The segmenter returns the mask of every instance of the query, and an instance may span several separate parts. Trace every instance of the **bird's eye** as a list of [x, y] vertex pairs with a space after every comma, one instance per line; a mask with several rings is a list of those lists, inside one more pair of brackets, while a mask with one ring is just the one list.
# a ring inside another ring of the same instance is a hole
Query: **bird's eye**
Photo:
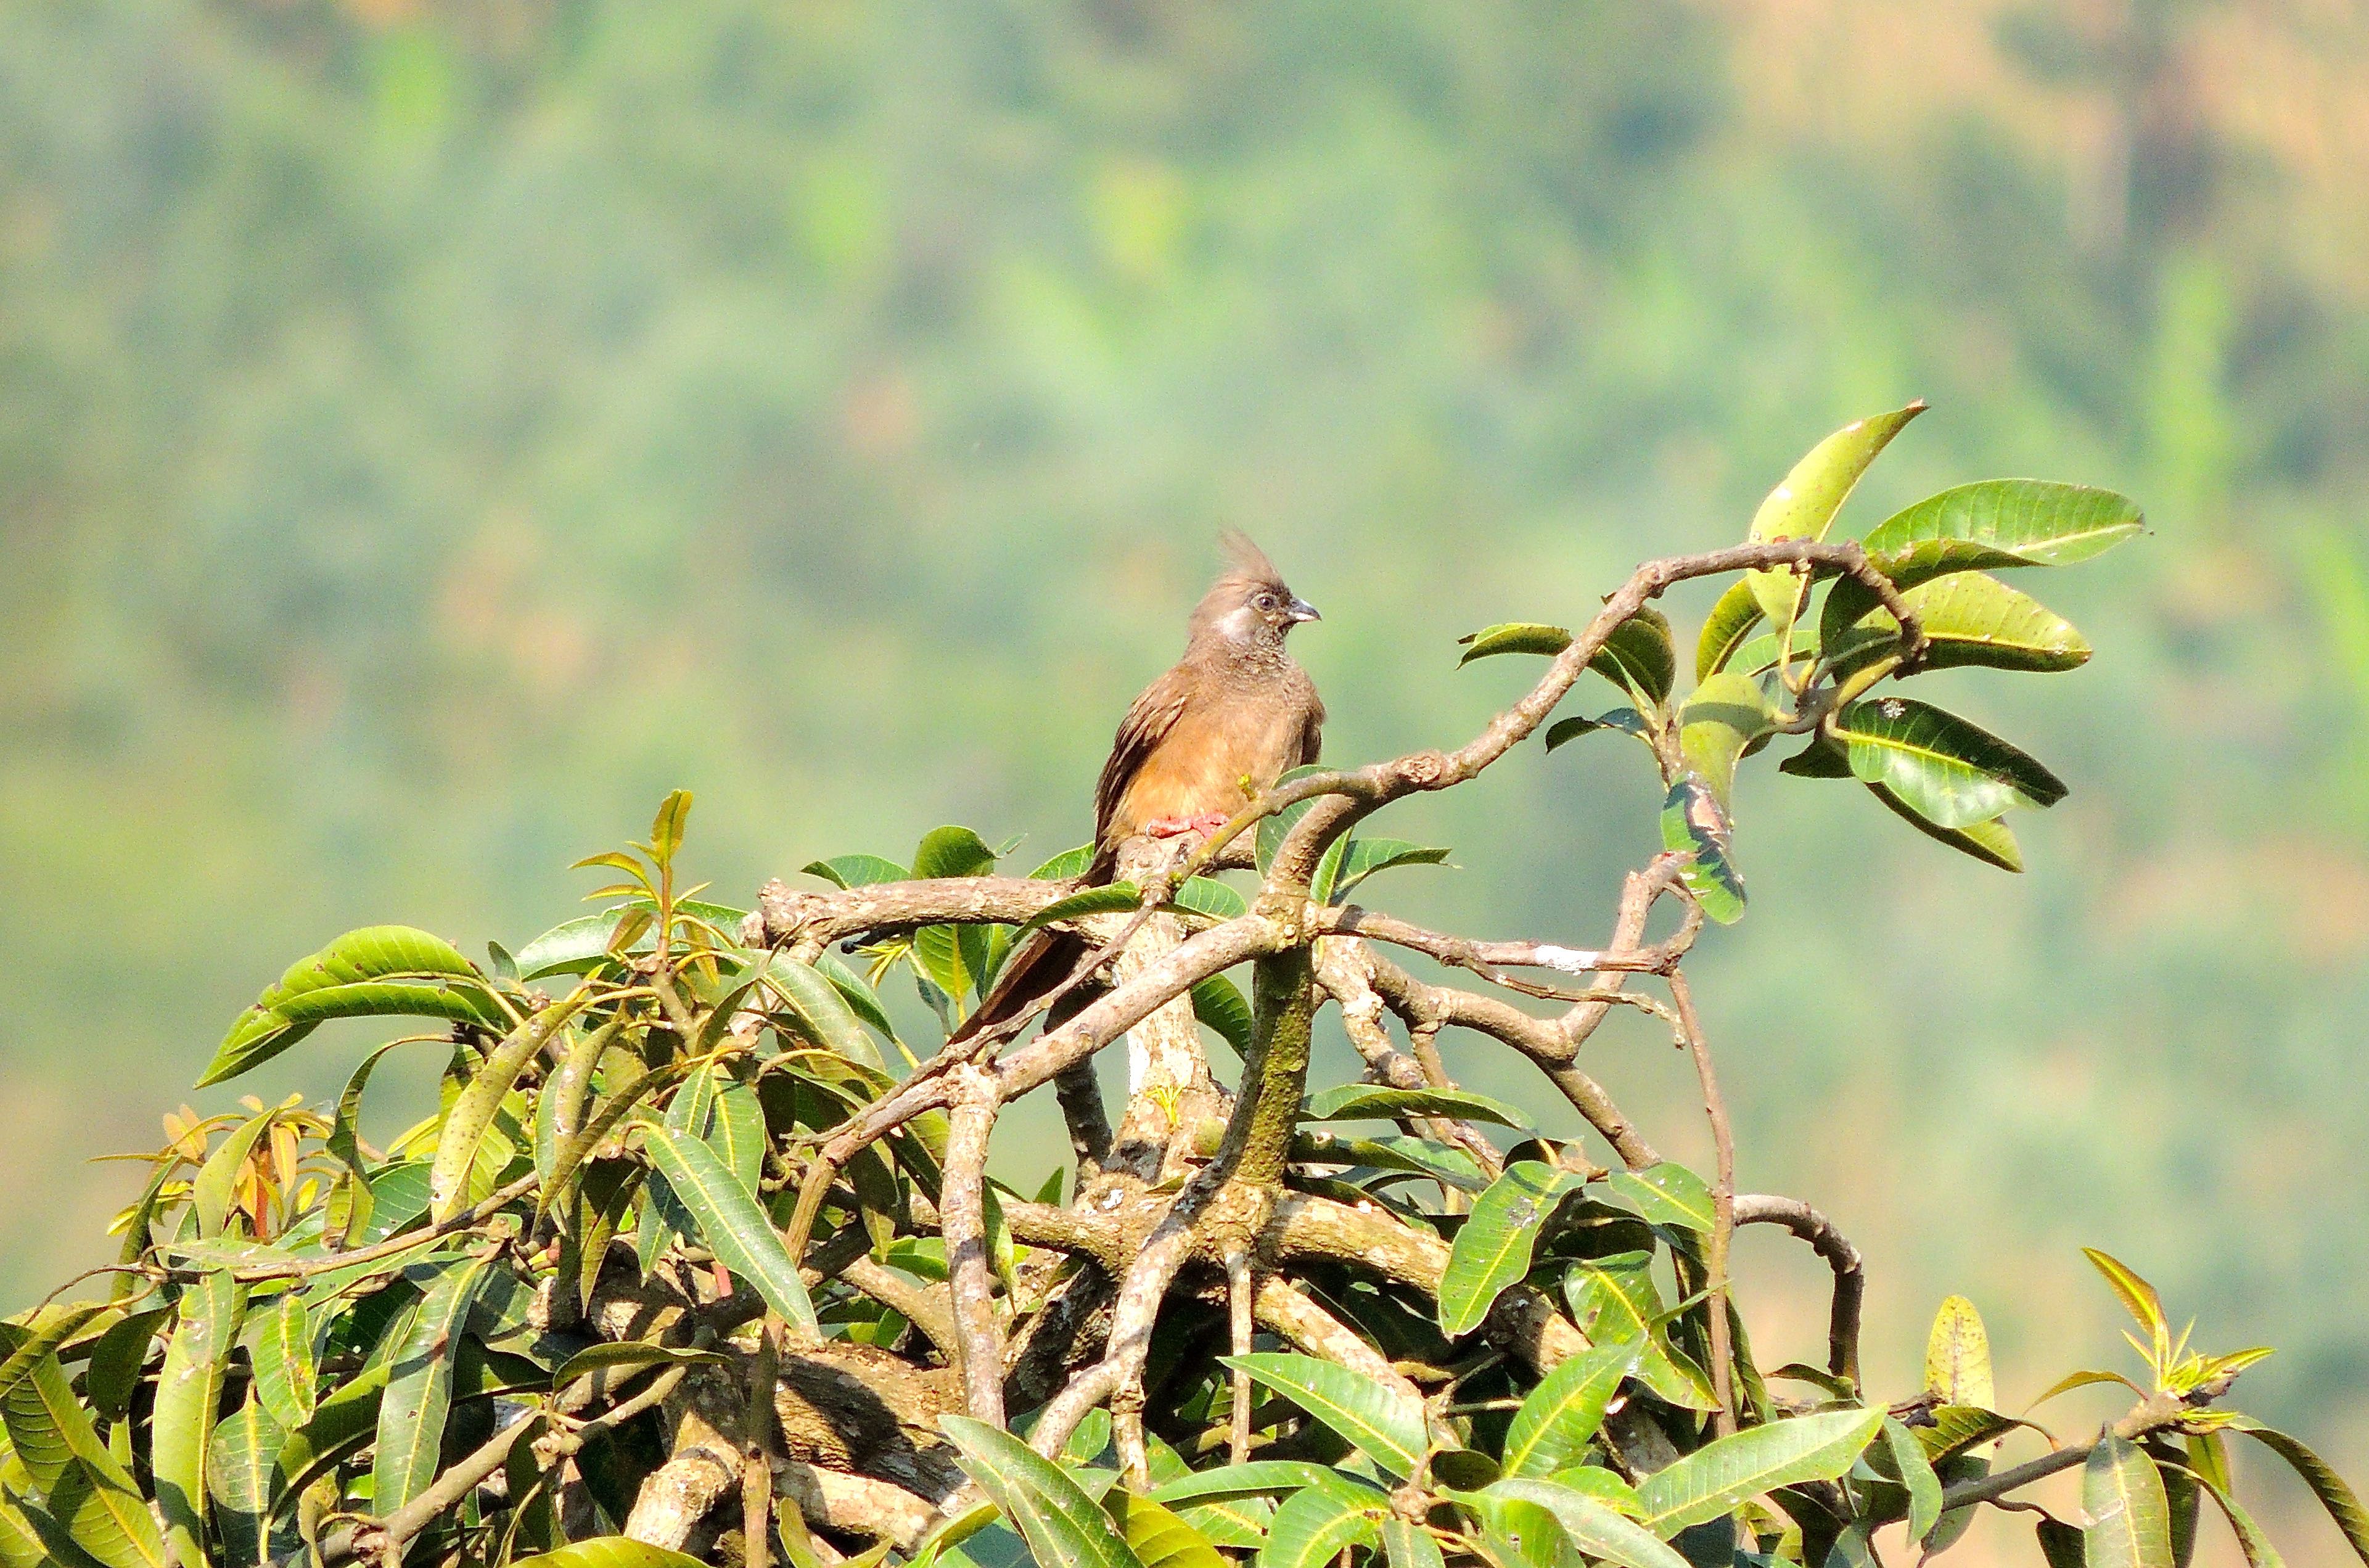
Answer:
[[1257, 608], [1263, 612], [1271, 612], [1276, 608], [1278, 601], [1276, 596], [1270, 592], [1262, 592], [1256, 598], [1254, 601]]

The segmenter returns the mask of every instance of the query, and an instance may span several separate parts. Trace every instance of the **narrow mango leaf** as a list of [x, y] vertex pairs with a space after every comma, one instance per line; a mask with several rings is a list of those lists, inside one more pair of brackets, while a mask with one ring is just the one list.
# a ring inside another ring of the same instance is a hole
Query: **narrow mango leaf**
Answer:
[[2092, 1451], [2083, 1469], [2082, 1505], [2090, 1520], [2085, 1532], [2084, 1559], [2088, 1568], [2174, 1568], [2169, 1505], [2162, 1482], [2153, 1461], [2137, 1444], [2110, 1433]]
[[1642, 1508], [1633, 1487], [1615, 1472], [1599, 1465], [1579, 1465], [1558, 1471], [1549, 1479], [1599, 1503], [1615, 1512], [1632, 1519], [1642, 1517]]
[[2014, 806], [2050, 807], [2065, 797], [2066, 786], [2036, 760], [1964, 719], [1915, 700], [1890, 697], [1850, 704], [1829, 720], [1831, 732], [1846, 745], [1853, 774], [1864, 782], [1884, 785], [1909, 807], [1944, 829], [1964, 829], [1989, 820]]
[[588, 990], [545, 1007], [511, 1031], [492, 1051], [447, 1111], [429, 1171], [430, 1222], [442, 1225], [471, 1207], [471, 1182], [487, 1133], [503, 1101], [527, 1063], [535, 1058], [566, 1022], [592, 1000], [592, 991]]
[[299, 1428], [311, 1420], [315, 1409], [317, 1375], [311, 1325], [302, 1297], [291, 1289], [250, 1319], [255, 1332], [249, 1347], [258, 1396], [269, 1418], [284, 1431]]
[[2103, 489], [2043, 481], [2012, 479], [1978, 482], [1943, 490], [1900, 511], [1869, 532], [1861, 542], [1878, 568], [1902, 587], [1913, 586], [1941, 570], [2068, 565], [2089, 559], [2142, 532], [2144, 521], [2138, 508], [2128, 498]]
[[209, 1451], [208, 1476], [216, 1527], [223, 1541], [225, 1562], [268, 1568], [273, 1556], [269, 1522], [273, 1468], [286, 1433], [252, 1397], [215, 1427]]
[[1696, 672], [1699, 682], [1723, 670], [1764, 616], [1751, 582], [1740, 577], [1724, 590], [1707, 618], [1699, 637], [1696, 659]]
[[208, 1568], [203, 1543], [208, 1494], [206, 1480], [207, 1456], [223, 1386], [227, 1356], [237, 1333], [246, 1292], [224, 1269], [205, 1274], [183, 1293], [156, 1385], [151, 1439], [151, 1463], [158, 1511], [164, 1520], [166, 1539], [183, 1568]]
[[1195, 1471], [1155, 1487], [1150, 1496], [1164, 1504], [1210, 1503], [1248, 1496], [1270, 1495], [1313, 1484], [1333, 1473], [1330, 1468], [1301, 1460], [1254, 1460]]
[[[1853, 421], [1823, 440], [1798, 462], [1757, 508], [1747, 536], [1753, 544], [1789, 538], [1823, 540], [1846, 498], [1878, 454], [1926, 406], [1921, 401], [1892, 412]], [[1748, 572], [1745, 578], [1765, 616], [1778, 626], [1790, 626], [1796, 617], [1808, 580], [1784, 569]]]
[[1582, 1176], [1531, 1161], [1511, 1164], [1474, 1202], [1471, 1212], [1456, 1234], [1436, 1296], [1440, 1330], [1452, 1339], [1470, 1332], [1485, 1318], [1501, 1291], [1527, 1276], [1539, 1230], [1565, 1196], [1585, 1185]]
[[[1987, 575], [1970, 572], [1933, 579], [1903, 594], [1904, 606], [1915, 616], [1928, 640], [1925, 669], [1973, 666], [2040, 672], [2061, 671], [2079, 667], [2090, 658], [2093, 648], [2068, 622], [2031, 597]], [[1877, 606], [1851, 624], [1837, 624], [1854, 601], [1830, 597], [1821, 638], [1829, 654], [1853, 648], [1852, 657], [1839, 661], [1855, 667], [1891, 650], [1897, 641], [1897, 625], [1889, 612]]]
[[1722, 671], [1703, 681], [1678, 708], [1680, 749], [1689, 769], [1703, 781], [1724, 809], [1730, 800], [1735, 763], [1746, 747], [1768, 731], [1775, 719], [1768, 699], [1756, 682], [1739, 674]]
[[1880, 803], [1919, 832], [1975, 859], [2010, 873], [2020, 873], [2024, 868], [2019, 843], [2002, 818], [1956, 829], [1941, 828], [1908, 807], [1893, 791], [1879, 784], [1866, 786]]
[[1572, 1544], [1591, 1558], [1618, 1564], [1622, 1568], [1685, 1568], [1686, 1559], [1645, 1528], [1606, 1506], [1602, 1502], [1554, 1481], [1530, 1477], [1508, 1477], [1487, 1487], [1486, 1494], [1533, 1504], [1550, 1514]]
[[275, 1493], [283, 1513], [315, 1480], [363, 1445], [373, 1435], [392, 1368], [392, 1359], [373, 1356], [362, 1369], [320, 1398], [313, 1420], [288, 1436], [277, 1459]]
[[191, 1198], [200, 1240], [222, 1236], [235, 1204], [240, 1175], [258, 1141], [268, 1134], [279, 1116], [278, 1110], [268, 1110], [245, 1120], [208, 1155], [191, 1184]]
[[[105, 1471], [117, 1469], [83, 1404], [75, 1398], [65, 1372], [53, 1351], [40, 1357], [1, 1405], [10, 1446], [35, 1490], [46, 1494], [77, 1459]], [[22, 1333], [12, 1325], [0, 1325], [0, 1343], [6, 1343], [6, 1335]]]
[[940, 1426], [959, 1451], [963, 1466], [1024, 1538], [1038, 1563], [1059, 1563], [1065, 1568], [1143, 1568], [1119, 1530], [1067, 1470], [1043, 1458], [1009, 1433], [966, 1416], [942, 1416]]
[[1596, 717], [1573, 716], [1559, 720], [1547, 730], [1544, 739], [1545, 750], [1550, 752], [1588, 733], [1600, 729], [1617, 730], [1652, 746], [1652, 732], [1645, 720], [1634, 708], [1622, 707], [1610, 710]]
[[648, 1132], [644, 1149], [676, 1196], [697, 1221], [704, 1240], [726, 1267], [753, 1286], [772, 1309], [810, 1334], [820, 1334], [813, 1306], [795, 1265], [761, 1208], [711, 1147], [655, 1127]]
[[1418, 1402], [1368, 1376], [1334, 1363], [1294, 1353], [1256, 1353], [1221, 1357], [1222, 1364], [1243, 1371], [1288, 1399], [1363, 1451], [1379, 1466], [1398, 1477], [1413, 1475], [1428, 1446], [1424, 1410]]
[[778, 996], [803, 1033], [818, 1045], [844, 1058], [876, 1070], [884, 1067], [879, 1052], [840, 988], [819, 970], [779, 951], [766, 956], [760, 975], [762, 983]]
[[1642, 1345], [1633, 1342], [1600, 1345], [1560, 1362], [1522, 1402], [1506, 1432], [1502, 1449], [1503, 1466], [1508, 1476], [1549, 1476], [1574, 1463], [1600, 1427], [1612, 1395], [1635, 1367]]
[[1235, 1500], [1180, 1505], [1179, 1515], [1217, 1546], [1254, 1551], [1264, 1545], [1276, 1508], [1275, 1503], [1265, 1496], [1247, 1496]]
[[1508, 1104], [1468, 1091], [1438, 1089], [1403, 1089], [1376, 1084], [1345, 1084], [1321, 1092], [1307, 1100], [1299, 1118], [1304, 1121], [1331, 1121], [1420, 1117], [1443, 1117], [1486, 1122], [1524, 1129], [1530, 1124], [1523, 1113]]
[[0, 1346], [6, 1349], [0, 1356], [0, 1402], [4, 1402], [18, 1384], [30, 1376], [40, 1362], [83, 1331], [96, 1320], [117, 1310], [113, 1303], [86, 1303], [62, 1310], [54, 1310], [27, 1325], [13, 1323], [0, 1324]]
[[1588, 668], [1613, 681], [1644, 707], [1655, 706], [1667, 699], [1674, 683], [1677, 661], [1672, 629], [1666, 617], [1649, 605], [1614, 628], [1591, 661]]
[[1709, 1412], [1716, 1403], [1706, 1374], [1664, 1344], [1656, 1329], [1666, 1310], [1652, 1274], [1653, 1253], [1639, 1252], [1575, 1261], [1566, 1271], [1563, 1288], [1574, 1319], [1583, 1332], [1597, 1345], [1633, 1345], [1638, 1350], [1637, 1379], [1661, 1399], [1682, 1408]]
[[2047, 1439], [2050, 1436], [2035, 1425], [1981, 1407], [1960, 1404], [1940, 1404], [1930, 1411], [1931, 1425], [1913, 1429], [1931, 1462], [1938, 1466], [2020, 1427], [2033, 1431]]
[[400, 1345], [390, 1358], [388, 1379], [378, 1413], [373, 1475], [373, 1507], [383, 1516], [414, 1500], [434, 1479], [453, 1392], [453, 1370], [464, 1325], [490, 1265], [489, 1257], [453, 1259], [434, 1277]]
[[2083, 1248], [2084, 1254], [2106, 1280], [2119, 1300], [2151, 1338], [2162, 1338], [2169, 1328], [2156, 1288], [2118, 1259], [2098, 1249]]
[[1290, 1146], [1290, 1159], [1297, 1163], [1327, 1164], [1415, 1173], [1477, 1195], [1490, 1184], [1472, 1156], [1452, 1146], [1406, 1135], [1392, 1134], [1371, 1138], [1341, 1138], [1321, 1132], [1297, 1132]]
[[1940, 1304], [1929, 1333], [1925, 1365], [1925, 1389], [1946, 1403], [1990, 1409], [1997, 1402], [1986, 1332], [1975, 1306], [1964, 1297], [1952, 1294]]
[[[2283, 1568], [2283, 1559], [2249, 1515], [2235, 1499], [2227, 1475], [2207, 1467], [2192, 1471], [2218, 1505], [2238, 1540], [2249, 1568]], [[2192, 1456], [2196, 1452], [2192, 1439]]]
[[1121, 880], [1082, 889], [1047, 906], [1023, 924], [1013, 934], [1014, 942], [1046, 924], [1099, 914], [1130, 912], [1139, 908], [1142, 898], [1140, 888], [1131, 881]]
[[546, 1553], [515, 1560], [511, 1568], [705, 1568], [699, 1560], [680, 1552], [618, 1536], [597, 1538], [571, 1543]]
[[1381, 1523], [1380, 1531], [1385, 1560], [1390, 1568], [1445, 1568], [1445, 1558], [1438, 1543], [1423, 1525], [1391, 1513]]
[[692, 792], [679, 789], [669, 793], [658, 809], [653, 823], [649, 846], [652, 861], [662, 866], [670, 864], [682, 841], [692, 800]]
[[1219, 974], [1197, 983], [1192, 990], [1192, 1003], [1196, 1020], [1215, 1032], [1239, 1056], [1247, 1056], [1255, 1032], [1254, 1019], [1248, 1002], [1233, 981]]
[[[1271, 870], [1276, 856], [1291, 830], [1314, 804], [1312, 799], [1296, 802], [1260, 819], [1254, 833], [1254, 859], [1258, 872], [1263, 877]], [[1278, 787], [1325, 772], [1319, 764], [1306, 764], [1287, 771], [1276, 780]]]
[[[456, 948], [428, 933], [403, 926], [377, 926], [352, 931], [292, 967], [238, 1018], [196, 1086], [202, 1088], [243, 1073], [294, 1045], [318, 1023], [333, 1017], [407, 1014], [500, 1024], [502, 1015], [482, 998], [475, 968]], [[452, 989], [450, 979], [472, 982], [468, 991]]]
[[763, 1174], [763, 1162], [768, 1143], [762, 1104], [754, 1088], [743, 1079], [718, 1063], [707, 1129], [704, 1138], [754, 1200], [758, 1196]]
[[914, 853], [911, 875], [916, 880], [987, 876], [993, 871], [997, 856], [971, 829], [949, 824], [933, 830], [922, 838]]
[[1426, 847], [1402, 840], [1349, 838], [1338, 863], [1336, 875], [1322, 898], [1322, 901], [1343, 902], [1360, 883], [1383, 871], [1402, 865], [1420, 864], [1445, 864], [1450, 851], [1443, 847]]
[[1940, 1517], [1944, 1490], [1919, 1440], [1898, 1420], [1887, 1416], [1882, 1425], [1892, 1461], [1908, 1495], [1909, 1508], [1906, 1521], [1910, 1543], [1921, 1543]]
[[1277, 1507], [1256, 1561], [1260, 1568], [1321, 1568], [1351, 1547], [1376, 1544], [1381, 1524], [1390, 1513], [1387, 1498], [1336, 1473], [1330, 1473], [1322, 1480], [1291, 1494]]
[[1573, 639], [1569, 629], [1542, 624], [1507, 623], [1492, 625], [1459, 639], [1459, 645], [1467, 649], [1459, 661], [1459, 668], [1480, 658], [1504, 654], [1528, 654], [1553, 657], [1568, 647]]
[[1708, 917], [1722, 924], [1734, 924], [1745, 912], [1746, 898], [1744, 880], [1734, 863], [1727, 814], [1709, 786], [1689, 773], [1671, 786], [1661, 813], [1660, 824], [1665, 849], [1688, 857], [1681, 877]]
[[1142, 1568], [1230, 1568], [1229, 1562], [1198, 1530], [1158, 1502], [1121, 1487], [1115, 1487], [1104, 1495], [1104, 1506], [1119, 1527], [1122, 1537]]
[[1715, 1224], [1715, 1206], [1709, 1185], [1693, 1171], [1673, 1162], [1664, 1161], [1640, 1170], [1616, 1173], [1605, 1182], [1606, 1197], [1654, 1224], [1708, 1235]]
[[48, 1495], [46, 1513], [68, 1544], [102, 1568], [165, 1568], [174, 1561], [145, 1501], [118, 1466], [104, 1473], [79, 1460], [69, 1466]]
[[1641, 1481], [1637, 1490], [1648, 1529], [1665, 1539], [1684, 1528], [1723, 1517], [1749, 1498], [1785, 1486], [1834, 1479], [1847, 1472], [1878, 1431], [1885, 1413], [1878, 1411], [1839, 1411], [1783, 1419], [1714, 1440]]
[[802, 869], [802, 873], [830, 882], [841, 889], [910, 879], [913, 875], [904, 866], [880, 856], [866, 854], [852, 854], [807, 863]]
[[725, 1365], [727, 1358], [714, 1351], [666, 1345], [646, 1341], [603, 1342], [581, 1351], [565, 1362], [552, 1377], [551, 1386], [555, 1393], [583, 1378], [596, 1373], [642, 1369], [652, 1366]]
[[2084, 1532], [2079, 1528], [2043, 1515], [2035, 1524], [2036, 1542], [2042, 1552], [2046, 1568], [2085, 1568]]
[[2363, 1562], [2369, 1564], [2369, 1511], [2341, 1477], [2310, 1448], [2288, 1435], [2244, 1415], [2230, 1422], [2228, 1425], [2256, 1439], [2283, 1459], [2316, 1495]]

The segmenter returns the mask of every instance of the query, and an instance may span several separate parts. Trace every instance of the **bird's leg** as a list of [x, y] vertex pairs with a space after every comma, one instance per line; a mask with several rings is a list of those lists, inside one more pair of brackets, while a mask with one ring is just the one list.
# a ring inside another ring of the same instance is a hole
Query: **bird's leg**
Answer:
[[1230, 819], [1226, 813], [1213, 812], [1192, 817], [1159, 818], [1147, 823], [1142, 830], [1145, 836], [1154, 838], [1170, 838], [1196, 834], [1206, 837], [1223, 828]]

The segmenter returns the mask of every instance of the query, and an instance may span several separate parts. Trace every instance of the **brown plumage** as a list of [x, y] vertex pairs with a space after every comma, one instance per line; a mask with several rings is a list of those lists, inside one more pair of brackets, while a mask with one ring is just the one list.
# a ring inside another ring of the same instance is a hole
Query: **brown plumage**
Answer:
[[[1286, 652], [1285, 640], [1293, 625], [1320, 618], [1313, 607], [1293, 595], [1265, 555], [1239, 532], [1221, 540], [1227, 566], [1191, 614], [1184, 657], [1136, 698], [1120, 725], [1095, 793], [1095, 855], [1084, 880], [1093, 885], [1110, 880], [1122, 845], [1134, 837], [1213, 831], [1250, 800], [1288, 769], [1317, 761], [1324, 708], [1309, 676]], [[957, 1042], [1024, 1014], [1067, 977], [1090, 950], [1077, 936], [1042, 932], [1013, 953], [978, 1010], [954, 1033]]]

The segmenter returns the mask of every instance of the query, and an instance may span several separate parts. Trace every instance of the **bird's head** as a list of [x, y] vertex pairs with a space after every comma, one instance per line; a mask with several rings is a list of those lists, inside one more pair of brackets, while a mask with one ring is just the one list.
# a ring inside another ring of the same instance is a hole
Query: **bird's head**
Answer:
[[1270, 644], [1278, 647], [1293, 625], [1322, 618], [1314, 607], [1293, 594], [1269, 559], [1243, 534], [1231, 531], [1220, 538], [1226, 566], [1192, 614], [1189, 632], [1195, 643], [1211, 635], [1248, 646]]

